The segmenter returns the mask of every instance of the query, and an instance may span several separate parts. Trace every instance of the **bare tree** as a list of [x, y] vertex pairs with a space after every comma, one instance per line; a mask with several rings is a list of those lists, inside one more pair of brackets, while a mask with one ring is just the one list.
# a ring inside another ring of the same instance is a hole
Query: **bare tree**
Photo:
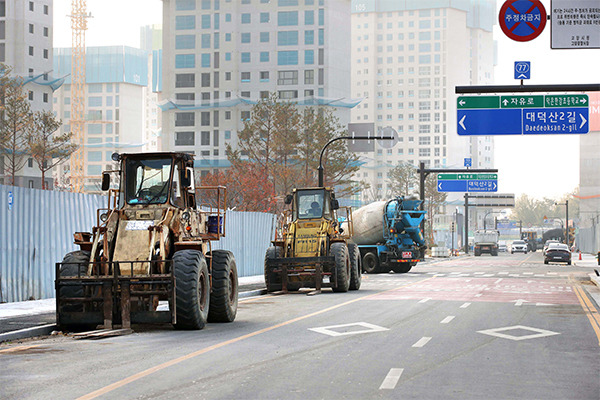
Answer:
[[0, 156], [5, 157], [5, 170], [7, 175], [9, 175], [9, 184], [14, 186], [16, 173], [24, 167], [29, 157], [29, 149], [27, 136], [33, 125], [33, 116], [27, 96], [23, 89], [22, 78], [13, 78], [3, 72], [0, 92], [2, 99], [2, 115], [0, 119]]
[[35, 112], [33, 126], [27, 137], [28, 144], [31, 155], [41, 172], [42, 176], [42, 189], [48, 189], [46, 184], [45, 177], [46, 172], [67, 159], [77, 149], [78, 145], [71, 142], [73, 134], [70, 132], [62, 134], [56, 134], [58, 130], [62, 125], [62, 121], [56, 119], [51, 111]]
[[389, 176], [389, 186], [393, 194], [407, 196], [417, 195], [418, 183], [418, 179], [416, 173], [416, 168], [412, 165], [408, 163], [404, 163], [398, 165], [391, 170]]

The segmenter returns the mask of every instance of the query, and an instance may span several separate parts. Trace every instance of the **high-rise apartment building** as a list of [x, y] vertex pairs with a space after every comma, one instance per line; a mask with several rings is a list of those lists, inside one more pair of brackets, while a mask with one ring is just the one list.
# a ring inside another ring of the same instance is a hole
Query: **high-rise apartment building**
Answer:
[[[23, 79], [24, 87], [33, 111], [52, 111], [52, 96], [57, 81], [52, 77], [57, 75], [52, 72], [53, 66], [52, 41], [53, 35], [53, 0], [37, 0], [33, 1], [17, 0], [0, 0], [0, 63], [6, 64], [12, 68], [12, 75]], [[41, 173], [32, 159], [29, 159], [21, 170], [16, 172], [14, 185], [33, 188], [42, 188]], [[3, 158], [0, 156], [0, 184], [8, 182]], [[52, 180], [47, 177], [47, 186], [52, 189]]]
[[366, 197], [384, 198], [394, 194], [389, 191], [389, 171], [398, 164], [408, 163], [418, 167], [422, 160], [430, 168], [463, 167], [463, 158], [472, 158], [474, 168], [493, 168], [493, 139], [489, 137], [463, 137], [457, 135], [455, 86], [489, 84], [493, 82], [493, 69], [495, 62], [495, 46], [492, 34], [492, 27], [496, 17], [494, 0], [472, 0], [453, 2], [443, 0], [413, 1], [352, 0], [352, 96], [365, 98], [352, 112], [352, 123], [374, 123], [376, 132], [389, 127], [398, 132], [399, 142], [392, 148], [384, 148], [376, 143], [374, 152], [362, 153], [365, 162], [356, 179], [370, 182], [372, 191]]
[[[85, 191], [98, 191], [100, 187], [101, 174], [104, 169], [112, 169], [113, 162], [111, 156], [113, 152], [141, 152], [147, 144], [145, 140], [148, 135], [146, 130], [158, 121], [152, 122], [152, 112], [146, 109], [152, 105], [146, 100], [150, 86], [148, 51], [125, 46], [107, 46], [105, 47], [87, 47], [86, 52], [86, 81], [84, 159]], [[67, 78], [64, 85], [54, 93], [54, 109], [58, 117], [63, 119], [63, 132], [70, 132], [71, 79]], [[61, 76], [69, 74], [71, 69], [71, 48], [60, 48], [54, 50], [54, 71]], [[56, 174], [61, 178], [68, 176], [69, 164], [65, 163]]]
[[225, 149], [229, 142], [235, 147], [238, 131], [243, 130], [244, 120], [249, 118], [251, 105], [271, 93], [277, 93], [279, 98], [296, 102], [300, 105], [330, 105], [336, 107], [336, 113], [342, 124], [349, 123], [350, 108], [357, 103], [350, 100], [350, 0], [163, 0], [163, 76], [162, 105], [163, 111], [162, 149], [192, 152], [196, 155], [196, 166], [203, 173], [228, 165]]

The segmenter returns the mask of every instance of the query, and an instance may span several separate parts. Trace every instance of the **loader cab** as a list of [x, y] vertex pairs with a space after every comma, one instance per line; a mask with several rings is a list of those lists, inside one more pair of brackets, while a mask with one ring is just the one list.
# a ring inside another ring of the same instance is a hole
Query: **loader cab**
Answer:
[[323, 218], [330, 220], [334, 218], [334, 210], [338, 209], [339, 205], [332, 190], [324, 188], [316, 188], [312, 189], [294, 189], [291, 195], [288, 195], [285, 202], [292, 205], [292, 220], [319, 219]]
[[[119, 203], [121, 207], [159, 205], [169, 205], [178, 208], [195, 207], [193, 168], [193, 162], [191, 156], [183, 153], [147, 153], [145, 154], [124, 154], [115, 156], [121, 161], [121, 183]], [[103, 188], [107, 186], [103, 181]], [[107, 179], [105, 173], [103, 180]]]

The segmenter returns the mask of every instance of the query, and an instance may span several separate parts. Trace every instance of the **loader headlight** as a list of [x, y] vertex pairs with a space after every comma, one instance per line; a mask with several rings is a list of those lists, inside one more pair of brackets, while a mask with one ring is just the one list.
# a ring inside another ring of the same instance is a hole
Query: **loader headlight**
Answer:
[[190, 219], [190, 213], [186, 211], [187, 212], [183, 212], [181, 218], [185, 221], [189, 221]]
[[106, 222], [108, 219], [108, 213], [103, 213], [100, 215], [100, 219], [102, 222]]

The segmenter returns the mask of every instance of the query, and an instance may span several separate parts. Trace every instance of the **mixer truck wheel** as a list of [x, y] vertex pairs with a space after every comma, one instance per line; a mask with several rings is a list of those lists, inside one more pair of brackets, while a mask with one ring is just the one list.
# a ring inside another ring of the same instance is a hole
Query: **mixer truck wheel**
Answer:
[[268, 262], [281, 257], [282, 251], [281, 247], [272, 246], [267, 249], [265, 256], [264, 269], [264, 274], [266, 287], [268, 292], [273, 292], [277, 291], [282, 290], [281, 277], [279, 273], [272, 272], [276, 268]]
[[360, 260], [360, 253], [357, 245], [352, 243], [348, 245], [348, 249], [351, 265], [351, 272], [350, 283], [349, 290], [357, 290], [360, 288], [362, 279]]
[[371, 252], [367, 252], [363, 258], [362, 262], [363, 270], [367, 273], [371, 274], [380, 272], [379, 264], [379, 260], [376, 254], [375, 254]]
[[346, 292], [349, 290], [351, 273], [351, 264], [348, 249], [345, 243], [337, 242], [331, 245], [331, 252], [334, 256], [335, 260], [335, 265], [334, 265], [337, 281], [336, 279], [337, 286], [332, 288], [334, 292]]
[[210, 300], [210, 281], [207, 264], [203, 254], [199, 251], [195, 250], [180, 250], [175, 253], [173, 257], [173, 266], [175, 278], [176, 305], [176, 324], [173, 326], [177, 329], [194, 330], [202, 329], [206, 325], [209, 310]]
[[412, 264], [410, 263], [399, 263], [393, 265], [392, 270], [396, 273], [407, 273], [411, 270], [412, 266]]
[[211, 252], [212, 258], [212, 290], [210, 296], [210, 304], [208, 316], [208, 322], [232, 322], [235, 318], [237, 312], [238, 302], [238, 279], [236, 262], [232, 252], [225, 250], [215, 250]]

